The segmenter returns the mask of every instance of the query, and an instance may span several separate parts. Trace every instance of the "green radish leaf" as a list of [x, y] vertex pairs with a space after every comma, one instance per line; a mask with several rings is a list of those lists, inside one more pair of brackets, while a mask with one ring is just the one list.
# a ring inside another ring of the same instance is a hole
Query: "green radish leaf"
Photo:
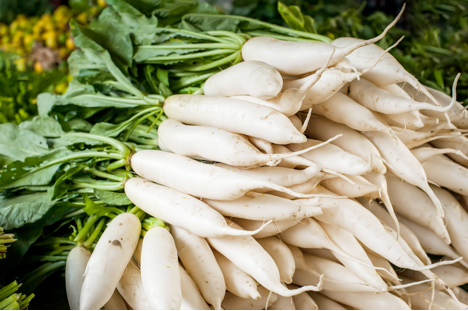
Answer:
[[314, 24], [314, 19], [307, 15], [303, 15], [302, 11], [301, 11], [300, 7], [295, 5], [287, 6], [281, 2], [278, 2], [278, 11], [284, 20], [292, 29], [313, 33], [317, 33]]
[[110, 191], [100, 190], [94, 189], [94, 194], [101, 200], [105, 203], [109, 205], [123, 206], [132, 204], [132, 203], [124, 193]]
[[42, 218], [56, 202], [50, 200], [49, 194], [45, 192], [32, 193], [34, 194], [21, 195], [9, 198], [0, 197], [0, 226], [7, 230], [19, 228], [27, 224], [34, 223]]
[[20, 128], [16, 125], [11, 123], [6, 123], [4, 124], [0, 124], [0, 155], [8, 157], [14, 160], [22, 161], [28, 157], [35, 156], [48, 152], [49, 150], [46, 139], [32, 131]]
[[0, 189], [9, 189], [26, 186], [41, 186], [48, 185], [52, 180], [58, 169], [63, 164], [59, 163], [39, 170], [35, 170], [41, 165], [63, 157], [71, 153], [67, 148], [60, 148], [41, 155], [27, 158], [23, 161], [14, 161], [3, 167], [0, 173]]
[[19, 126], [20, 129], [27, 130], [31, 131], [39, 135], [46, 137], [61, 137], [64, 133], [60, 124], [57, 120], [47, 116], [36, 116], [31, 120], [22, 122]]

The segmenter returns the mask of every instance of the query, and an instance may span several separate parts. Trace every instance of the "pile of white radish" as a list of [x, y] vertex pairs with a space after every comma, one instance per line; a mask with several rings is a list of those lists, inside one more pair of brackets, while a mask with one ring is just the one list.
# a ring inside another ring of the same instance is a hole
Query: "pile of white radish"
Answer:
[[382, 36], [366, 41], [350, 38], [339, 38], [330, 45], [279, 41], [271, 38], [252, 38], [243, 46], [243, 61], [209, 78], [204, 85], [204, 95], [173, 95], [165, 100], [164, 111], [169, 118], [159, 126], [159, 150], [138, 151], [129, 161], [136, 176], [126, 182], [125, 193], [133, 203], [148, 214], [167, 223], [169, 228], [152, 228], [141, 239], [139, 218], [131, 214], [118, 215], [109, 225], [92, 253], [80, 250], [70, 253], [67, 269], [67, 290], [71, 307], [85, 309], [269, 309], [468, 309], [468, 294], [460, 287], [468, 282], [468, 139], [464, 134], [468, 128], [468, 113], [456, 99], [456, 76], [451, 97], [423, 86], [390, 55], [374, 44]]

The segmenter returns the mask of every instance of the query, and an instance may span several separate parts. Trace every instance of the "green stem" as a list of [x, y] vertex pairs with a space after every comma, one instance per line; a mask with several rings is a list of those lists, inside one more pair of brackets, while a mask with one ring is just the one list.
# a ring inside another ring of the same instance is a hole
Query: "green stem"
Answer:
[[[15, 302], [16, 304], [20, 297], [20, 295], [18, 294], [13, 294], [8, 297], [0, 301], [0, 310], [15, 310], [10, 305], [14, 304]], [[18, 307], [19, 309], [19, 304]]]
[[190, 37], [197, 37], [200, 39], [204, 39], [209, 41], [213, 41], [222, 43], [226, 43], [226, 40], [221, 39], [217, 37], [211, 36], [207, 34], [198, 32], [194, 32], [186, 30], [174, 28], [157, 28], [157, 30], [161, 30], [167, 32], [174, 32], [178, 34], [186, 34]]
[[[146, 119], [150, 118], [150, 117], [159, 112], [160, 111], [154, 110], [147, 114], [142, 116], [137, 120], [135, 121], [127, 132], [123, 139], [123, 141], [127, 141], [134, 130], [138, 125]], [[161, 110], [162, 112], [162, 109]]]
[[126, 181], [118, 182], [111, 182], [99, 181], [89, 180], [89, 178], [83, 179], [78, 179], [78, 178], [74, 180], [74, 185], [79, 188], [91, 188], [100, 190], [115, 191], [124, 189], [124, 182]]
[[233, 53], [228, 56], [225, 57], [216, 61], [212, 61], [206, 64], [196, 65], [190, 66], [185, 66], [184, 69], [190, 71], [203, 71], [219, 67], [228, 63], [233, 63], [233, 64], [237, 63], [241, 61], [241, 52], [239, 51], [234, 53]]
[[46, 274], [47, 274], [54, 271], [55, 270], [65, 267], [66, 263], [66, 261], [58, 261], [56, 262], [48, 262], [43, 264], [24, 277], [24, 279], [28, 281], [28, 282], [32, 282]]
[[233, 39], [233, 41], [238, 43], [237, 49], [239, 49], [240, 50], [247, 39], [248, 38], [243, 37], [243, 36], [232, 32], [220, 30], [215, 30], [211, 31], [208, 31], [207, 33], [214, 36], [222, 36], [227, 37]]
[[91, 173], [92, 175], [108, 179], [119, 182], [121, 182], [125, 180], [125, 177], [119, 176], [105, 172], [92, 168], [87, 168], [89, 169], [85, 169], [85, 171]]
[[96, 239], [102, 231], [102, 229], [106, 223], [106, 219], [104, 218], [102, 218], [99, 222], [97, 226], [93, 232], [89, 237], [83, 244], [84, 247], [88, 249], [90, 249], [92, 245]]
[[78, 233], [76, 237], [75, 237], [73, 241], [80, 245], [83, 243], [82, 241], [89, 232], [90, 228], [92, 227], [95, 222], [99, 220], [100, 216], [94, 214], [90, 216], [83, 227]]
[[18, 309], [22, 310], [26, 309], [29, 305], [29, 304], [31, 301], [35, 296], [33, 293], [31, 294], [25, 298], [20, 301], [20, 308]]
[[106, 169], [110, 172], [111, 171], [115, 169], [117, 169], [126, 165], [127, 163], [127, 159], [120, 159], [122, 160], [115, 161], [108, 165]]
[[16, 280], [5, 286], [0, 289], [0, 300], [2, 300], [14, 293], [19, 289], [21, 285], [17, 283], [17, 281]]
[[162, 50], [167, 49], [172, 50], [172, 49], [176, 50], [181, 49], [238, 49], [241, 47], [235, 44], [217, 43], [187, 43], [185, 44], [166, 44], [150, 45], [146, 45], [138, 46], [136, 53], [140, 50]]
[[155, 57], [146, 59], [141, 63], [159, 63], [163, 61], [172, 61], [187, 60], [205, 57], [210, 56], [217, 56], [221, 54], [231, 54], [239, 51], [239, 49], [217, 49], [219, 50], [214, 50], [202, 52], [187, 54], [183, 55], [165, 56]]
[[192, 77], [188, 78], [184, 78], [180, 79], [176, 82], [172, 84], [172, 87], [175, 89], [180, 89], [187, 86], [201, 82], [203, 82], [216, 73], [217, 72], [212, 72], [208, 73], [200, 75], [196, 75]]
[[130, 150], [128, 149], [126, 145], [115, 139], [109, 137], [98, 135], [88, 133], [80, 132], [70, 132], [64, 135], [66, 136], [83, 137], [84, 137], [103, 142], [108, 144], [114, 147], [120, 152], [122, 153], [123, 157], [125, 157], [129, 155], [130, 154]]

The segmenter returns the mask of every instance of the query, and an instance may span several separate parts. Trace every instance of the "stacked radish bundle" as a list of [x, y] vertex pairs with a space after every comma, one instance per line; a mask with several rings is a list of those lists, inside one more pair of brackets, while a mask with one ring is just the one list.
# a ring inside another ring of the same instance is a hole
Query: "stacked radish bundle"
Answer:
[[[81, 309], [94, 309], [122, 298], [131, 308], [186, 309], [254, 309], [267, 307], [271, 309], [425, 309], [429, 308], [450, 309], [467, 308], [468, 294], [459, 287], [468, 282], [468, 161], [468, 144], [464, 133], [468, 127], [468, 114], [455, 98], [456, 78], [452, 98], [423, 86], [400, 66], [393, 57], [369, 41], [347, 38], [338, 39], [325, 48], [323, 44], [286, 42], [258, 37], [249, 40], [242, 49], [244, 61], [211, 77], [204, 85], [204, 95], [174, 95], [165, 100], [164, 111], [169, 118], [159, 126], [159, 150], [139, 151], [131, 157], [131, 168], [138, 176], [127, 181], [125, 191], [129, 199], [145, 212], [168, 223], [171, 229], [158, 228], [150, 229], [138, 246], [139, 230], [133, 233], [124, 265], [113, 271], [116, 277], [107, 294], [94, 297], [84, 289], [95, 281], [86, 277], [81, 292]], [[99, 242], [124, 249], [126, 239], [102, 236]], [[93, 266], [90, 257], [87, 276]], [[322, 52], [314, 58], [314, 49]]]

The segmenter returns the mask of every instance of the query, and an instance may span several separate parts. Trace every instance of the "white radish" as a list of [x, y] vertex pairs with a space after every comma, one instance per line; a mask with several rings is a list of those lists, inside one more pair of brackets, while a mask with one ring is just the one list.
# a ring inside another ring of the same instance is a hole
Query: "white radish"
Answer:
[[[214, 161], [236, 166], [254, 167], [264, 165], [273, 166], [277, 164], [284, 158], [290, 157], [295, 155], [294, 153], [286, 154], [266, 154], [257, 149], [244, 135], [233, 133], [217, 128], [205, 126], [186, 125], [174, 119], [165, 119], [158, 128], [158, 134], [159, 144], [164, 146], [162, 150], [176, 153], [184, 156]], [[296, 154], [301, 154], [301, 151]]]
[[[317, 42], [283, 41], [268, 37], [253, 37], [243, 44], [242, 49], [242, 58], [245, 60], [257, 60], [265, 62], [274, 67], [283, 74], [292, 75], [299, 75], [315, 71], [321, 67], [327, 60], [335, 49], [332, 45], [325, 43]], [[383, 38], [388, 31], [398, 20], [403, 12], [403, 8], [402, 10], [392, 23], [388, 25], [382, 33], [374, 38], [361, 42], [359, 42], [352, 46], [348, 46], [344, 48], [337, 48], [329, 65], [331, 66], [337, 63], [353, 51], [362, 47], [376, 42]]]
[[435, 156], [447, 154], [447, 155], [451, 154], [455, 154], [461, 157], [466, 161], [468, 161], [468, 156], [464, 154], [459, 150], [451, 148], [435, 148], [428, 145], [424, 145], [420, 147], [412, 149], [411, 151], [416, 158], [422, 163], [426, 162], [426, 161]]
[[234, 264], [227, 258], [217, 251], [213, 249], [213, 253], [221, 270], [222, 270], [226, 283], [226, 287], [227, 291], [241, 298], [257, 300], [261, 298], [261, 294], [259, 292], [259, 288], [256, 281], [248, 274], [239, 268]]
[[355, 261], [351, 261], [337, 253], [335, 255], [344, 265], [358, 277], [366, 283], [380, 292], [384, 292], [388, 290], [387, 285], [378, 274], [366, 252], [352, 233], [337, 226], [324, 223], [320, 223], [322, 227], [333, 242], [344, 251], [360, 261], [365, 263], [368, 265], [363, 265]]
[[364, 196], [368, 196], [375, 193], [378, 193], [380, 187], [369, 182], [364, 178], [360, 176], [355, 176], [349, 175], [348, 178], [354, 182], [354, 184], [349, 183], [349, 182], [337, 177], [327, 179], [321, 182], [321, 185], [327, 189], [341, 196], [345, 196], [349, 198], [355, 198]]
[[417, 111], [410, 112], [394, 114], [380, 114], [381, 119], [383, 120], [390, 126], [395, 130], [396, 126], [403, 129], [399, 132], [403, 132], [408, 129], [411, 130], [417, 130], [425, 126], [425, 125], [421, 117], [421, 114]]
[[450, 235], [453, 247], [463, 258], [468, 259], [468, 214], [450, 192], [444, 189], [435, 186], [431, 186], [435, 193], [439, 197], [443, 204], [446, 212], [447, 229]]
[[[373, 167], [372, 157], [371, 161], [367, 162], [361, 158], [345, 151], [339, 147], [332, 144], [328, 144], [320, 148], [308, 151], [302, 155], [304, 157], [323, 167], [337, 172], [342, 174], [353, 175], [361, 175], [370, 172]], [[318, 140], [308, 139], [306, 143], [288, 145], [288, 148], [294, 151], [301, 150], [323, 143]]]
[[[296, 310], [296, 307], [294, 303], [293, 297], [290, 297], [278, 296], [276, 301], [270, 306], [269, 305], [268, 310]], [[305, 294], [307, 293], [303, 293], [301, 294]]]
[[82, 286], [84, 279], [84, 275], [86, 268], [88, 262], [91, 255], [90, 251], [82, 246], [77, 245], [70, 252], [67, 257], [65, 269], [65, 280], [66, 292], [69, 306], [71, 310], [80, 310], [80, 295]]
[[[400, 222], [404, 224], [411, 229], [413, 233], [417, 236], [419, 241], [425, 252], [429, 254], [440, 255], [446, 256], [452, 259], [455, 259], [461, 257], [450, 245], [448, 245], [438, 236], [431, 230], [426, 227], [420, 225], [403, 217], [399, 217]], [[463, 260], [458, 263], [468, 268], [467, 262]]]
[[222, 305], [223, 309], [228, 310], [257, 310], [266, 309], [272, 305], [278, 299], [278, 295], [268, 290], [261, 286], [259, 286], [258, 289], [261, 296], [256, 300], [249, 298], [242, 298], [235, 295], [229, 292], [226, 293], [226, 297], [223, 301]]
[[237, 199], [228, 201], [203, 199], [205, 200], [202, 200], [221, 214], [227, 217], [234, 217], [262, 221], [268, 221], [270, 220], [277, 221], [293, 219], [300, 219], [321, 214], [321, 209], [316, 207], [303, 205], [298, 202], [273, 195], [253, 192], [249, 192]]
[[257, 241], [270, 255], [273, 259], [277, 265], [280, 274], [280, 278], [283, 283], [289, 284], [292, 282], [292, 278], [294, 274], [295, 267], [295, 263], [294, 258], [290, 250], [279, 238], [275, 237], [265, 237], [267, 238], [257, 239]]
[[[440, 266], [433, 269], [432, 270], [439, 278], [443, 280], [446, 285], [450, 288], [461, 286], [468, 283], [468, 271], [466, 268], [462, 268], [455, 265], [443, 265], [445, 266]], [[409, 270], [405, 270], [404, 276], [412, 279], [417, 281], [426, 279], [420, 273]]]
[[466, 182], [468, 179], [468, 169], [465, 167], [453, 161], [446, 156], [442, 155], [438, 155], [430, 158], [423, 163], [426, 174], [429, 181], [438, 185], [449, 189], [456, 193], [463, 195], [468, 195], [468, 185]]
[[140, 177], [171, 188], [178, 191], [197, 197], [218, 200], [232, 200], [240, 197], [250, 190], [259, 189], [268, 189], [281, 191], [297, 197], [308, 197], [312, 196], [295, 192], [270, 182], [237, 173], [215, 165], [200, 162], [187, 157], [172, 153], [156, 150], [140, 150], [131, 157], [131, 167]]
[[[210, 245], [226, 257], [238, 267], [250, 275], [260, 284], [269, 290], [282, 296], [292, 296], [308, 290], [320, 290], [317, 286], [312, 285], [299, 288], [300, 289], [290, 290], [281, 283], [279, 272], [275, 262], [272, 258], [254, 238], [250, 236], [239, 237], [229, 236], [214, 238], [207, 238]], [[241, 227], [231, 222], [232, 227], [242, 230]]]
[[175, 226], [171, 226], [171, 232], [175, 241], [179, 257], [184, 266], [189, 272], [193, 280], [197, 285], [204, 299], [216, 309], [220, 309], [221, 305], [226, 289], [224, 277], [220, 267], [219, 267], [211, 249], [207, 241], [203, 238], [191, 233], [184, 229]]
[[457, 136], [453, 135], [455, 136], [438, 139], [431, 142], [431, 145], [438, 148], [449, 148], [457, 150], [464, 155], [452, 154], [448, 154], [448, 158], [449, 157], [456, 162], [465, 167], [468, 167], [468, 161], [465, 155], [468, 154], [468, 139], [466, 136], [458, 135]]
[[133, 214], [129, 213], [123, 213], [116, 216], [108, 225], [102, 234], [90, 258], [86, 267], [85, 275], [81, 291], [80, 302], [80, 310], [100, 309], [110, 299], [132, 256], [137, 245], [141, 230], [141, 224], [139, 218]]
[[260, 98], [267, 99], [275, 97], [281, 92], [283, 81], [281, 74], [273, 67], [261, 61], [244, 61], [232, 66], [217, 73], [208, 78], [203, 85], [203, 91], [205, 95], [212, 96], [225, 96], [248, 95]]
[[305, 136], [297, 130], [288, 118], [283, 114], [273, 109], [237, 99], [213, 96], [209, 96], [188, 94], [171, 95], [166, 99], [163, 107], [165, 112], [168, 117], [187, 124], [207, 126], [223, 129], [232, 132], [260, 138], [277, 144], [298, 143], [305, 141]]
[[316, 114], [324, 117], [335, 122], [343, 124], [358, 131], [379, 131], [393, 135], [393, 130], [376, 117], [374, 113], [361, 105], [346, 95], [338, 92], [324, 102], [314, 107], [313, 112]]
[[239, 230], [230, 227], [223, 216], [206, 204], [191, 196], [163, 186], [159, 185], [138, 177], [135, 177], [128, 180], [125, 185], [125, 192], [129, 199], [137, 206], [150, 215], [160, 219], [170, 224], [187, 230], [195, 234], [203, 237], [212, 236], [235, 235], [251, 235], [261, 231], [262, 227], [252, 231]]
[[[325, 141], [342, 133], [342, 136], [334, 140], [333, 144], [339, 147], [345, 151], [358, 156], [365, 160], [367, 162], [371, 162], [370, 155], [373, 153], [379, 155], [377, 148], [363, 135], [355, 130], [343, 124], [337, 123], [321, 116], [313, 115], [306, 129], [305, 134], [312, 138]], [[374, 170], [381, 173], [385, 173], [386, 168], [381, 159], [373, 158]]]
[[318, 174], [321, 170], [319, 166], [311, 166], [301, 170], [281, 167], [276, 166], [274, 167], [262, 167], [246, 169], [239, 167], [235, 167], [223, 164], [218, 164], [216, 165], [235, 172], [271, 182], [284, 187], [287, 187], [305, 182], [309, 180]]
[[141, 277], [141, 272], [139, 268], [131, 261], [130, 261], [126, 268], [125, 272], [117, 285], [117, 289], [119, 293], [125, 301], [129, 306], [131, 308], [135, 310], [149, 310], [149, 305], [146, 296], [143, 289]]
[[466, 291], [459, 287], [456, 287], [452, 289], [454, 293], [459, 300], [461, 302], [467, 305], [468, 305], [468, 293]]
[[320, 280], [317, 274], [323, 274], [323, 290], [327, 290], [351, 292], [374, 292], [377, 290], [360, 279], [350, 270], [338, 263], [327, 259], [314, 256], [308, 254], [304, 254], [304, 258], [307, 264], [315, 273], [298, 268], [295, 272], [293, 280], [293, 283], [301, 286], [305, 286], [316, 283]]
[[322, 66], [322, 67], [313, 74], [309, 75], [308, 79], [304, 84], [297, 88], [287, 88], [284, 92], [273, 98], [266, 100], [261, 99], [256, 97], [248, 96], [237, 96], [231, 97], [254, 103], [264, 106], [272, 108], [280, 112], [289, 117], [293, 116], [300, 110], [302, 106], [302, 102], [306, 96], [309, 89], [315, 85], [325, 71], [327, 67], [331, 57], [333, 56], [334, 50], [326, 62]]
[[182, 301], [181, 305], [180, 310], [210, 310], [210, 308], [204, 299], [192, 278], [190, 276], [184, 268], [179, 265], [179, 272], [181, 281]]
[[400, 139], [395, 136], [391, 136], [381, 132], [377, 132], [364, 132], [363, 134], [371, 140], [377, 148], [391, 170], [399, 177], [405, 181], [420, 188], [429, 196], [436, 206], [439, 216], [443, 217], [444, 214], [443, 209], [439, 200], [434, 194], [428, 184], [428, 179], [426, 175], [425, 169]]
[[[282, 221], [274, 221], [265, 226], [261, 231], [253, 235], [254, 238], [258, 239], [273, 236], [283, 232], [289, 228], [297, 224], [302, 219], [290, 219]], [[234, 218], [233, 221], [238, 224], [246, 230], [250, 230], [255, 229], [263, 225], [265, 223], [261, 221], [257, 221], [246, 219], [238, 218]]]
[[117, 290], [116, 291], [115, 289], [113, 294], [107, 303], [105, 304], [104, 309], [105, 310], [126, 310], [128, 309], [126, 304], [122, 297]]
[[393, 95], [379, 87], [370, 81], [363, 78], [359, 80], [354, 80], [349, 84], [348, 95], [349, 96], [362, 105], [370, 110], [386, 114], [395, 114], [415, 111], [419, 111], [423, 109], [441, 112], [446, 112], [451, 109], [455, 102], [454, 100], [453, 102], [447, 106], [443, 107], [423, 102], [419, 102], [403, 97]]
[[146, 232], [143, 241], [141, 259], [141, 274], [143, 289], [147, 298], [150, 309], [165, 310], [173, 310], [180, 309], [182, 302], [182, 293], [177, 251], [174, 240], [172, 236], [167, 229], [160, 227], [153, 227]]
[[392, 266], [386, 259], [367, 248], [367, 247], [363, 246], [365, 249], [369, 258], [373, 264], [377, 269], [378, 266], [378, 272], [382, 278], [394, 284], [399, 284], [401, 283], [399, 278], [397, 274]]
[[327, 297], [315, 292], [311, 292], [307, 294], [309, 294], [317, 304], [319, 310], [348, 310], [344, 306], [337, 302]]
[[341, 292], [335, 291], [323, 290], [321, 294], [333, 300], [356, 309], [367, 310], [412, 310], [409, 306], [404, 300], [389, 292], [374, 294], [376, 293], [360, 292]]
[[[375, 216], [358, 202], [348, 199], [316, 198], [318, 199], [307, 199], [311, 204], [320, 206], [323, 210], [323, 214], [314, 218], [326, 223], [337, 225], [350, 232], [360, 241], [370, 249], [382, 256], [397, 266], [415, 270], [423, 270], [427, 268], [418, 264], [404, 251], [396, 239], [392, 236]], [[362, 226], [361, 223], [366, 223], [366, 226]]]
[[[296, 310], [318, 310], [318, 306], [308, 293], [302, 293], [292, 297]], [[298, 286], [290, 284], [292, 285], [288, 285], [288, 288], [298, 288], [296, 287]]]
[[[378, 85], [387, 85], [402, 82], [406, 82], [425, 95], [435, 103], [437, 103], [437, 101], [422, 85], [417, 79], [406, 71], [403, 67], [391, 54], [387, 53], [382, 58], [372, 69], [362, 76]], [[347, 57], [358, 70], [361, 70], [367, 67], [369, 63], [374, 63], [380, 56], [384, 49], [374, 44], [370, 44], [356, 50], [348, 55]], [[350, 47], [360, 42], [364, 42], [364, 40], [356, 38], [343, 37], [335, 39], [332, 43], [334, 46], [343, 48]]]
[[[404, 240], [415, 254], [423, 263], [428, 265], [432, 263], [430, 259], [421, 245], [417, 236], [412, 232], [410, 228], [403, 224], [399, 224], [400, 234], [398, 237], [399, 240], [402, 239]], [[392, 229], [396, 231], [396, 227], [392, 217], [381, 205], [374, 201], [362, 202], [365, 200], [358, 200], [375, 215], [386, 225]]]

